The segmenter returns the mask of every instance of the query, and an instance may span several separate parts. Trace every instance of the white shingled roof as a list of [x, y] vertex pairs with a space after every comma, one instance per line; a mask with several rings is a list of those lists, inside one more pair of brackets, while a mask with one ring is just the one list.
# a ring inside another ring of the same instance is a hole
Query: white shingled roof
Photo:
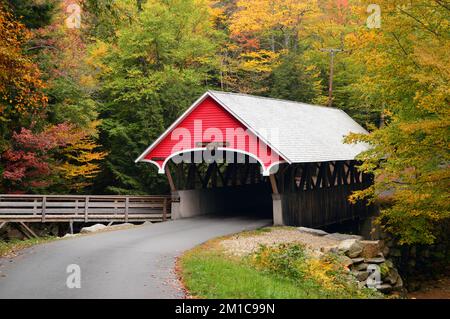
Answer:
[[[367, 150], [368, 145], [363, 143], [353, 144], [343, 144], [343, 138], [351, 132], [358, 133], [369, 133], [343, 111], [339, 109], [284, 100], [241, 94], [213, 91], [208, 91], [208, 94], [228, 110], [290, 163], [309, 162], [317, 162], [341, 160], [351, 160], [362, 151]], [[277, 132], [278, 137], [272, 133]]]

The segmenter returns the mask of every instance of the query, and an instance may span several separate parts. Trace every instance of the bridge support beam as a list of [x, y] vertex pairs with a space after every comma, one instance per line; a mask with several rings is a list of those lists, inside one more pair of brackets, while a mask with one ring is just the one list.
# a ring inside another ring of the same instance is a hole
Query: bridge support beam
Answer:
[[280, 194], [274, 194], [272, 195], [273, 207], [273, 222], [274, 226], [280, 226], [285, 225], [283, 218], [283, 206], [282, 195]]

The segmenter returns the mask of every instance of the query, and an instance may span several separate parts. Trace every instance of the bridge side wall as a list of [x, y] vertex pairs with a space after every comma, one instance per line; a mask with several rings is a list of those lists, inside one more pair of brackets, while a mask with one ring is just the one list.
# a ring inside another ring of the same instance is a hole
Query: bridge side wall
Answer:
[[357, 169], [355, 161], [337, 161], [335, 162], [307, 163], [290, 165], [281, 170], [277, 176], [277, 187], [280, 194], [274, 195], [274, 216], [274, 221], [278, 220], [278, 224], [294, 226], [317, 227], [325, 226], [355, 219], [362, 219], [368, 217], [374, 212], [374, 208], [361, 201], [354, 204], [349, 202], [348, 198], [354, 191], [366, 188], [372, 183], [371, 177], [361, 173]]

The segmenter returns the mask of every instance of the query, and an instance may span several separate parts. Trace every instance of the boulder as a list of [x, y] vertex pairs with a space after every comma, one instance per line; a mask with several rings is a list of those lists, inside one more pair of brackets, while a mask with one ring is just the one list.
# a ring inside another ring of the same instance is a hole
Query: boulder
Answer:
[[340, 257], [339, 255], [339, 260], [344, 267], [348, 268], [353, 264], [352, 260], [349, 257], [342, 255]]
[[368, 264], [366, 263], [358, 263], [360, 264], [353, 265], [352, 269], [358, 271], [366, 271], [368, 266]]
[[402, 279], [399, 275], [397, 279], [397, 280], [393, 288], [394, 288], [395, 291], [402, 291], [404, 288], [404, 284]]
[[127, 227], [134, 226], [133, 224], [129, 223], [121, 223], [123, 224], [119, 224], [108, 226], [107, 227], [114, 229], [114, 228]]
[[370, 274], [366, 271], [355, 271], [357, 272], [353, 272], [353, 274], [356, 278], [357, 280], [361, 282], [365, 282], [367, 279], [369, 275]]
[[342, 241], [341, 241], [338, 247], [339, 252], [343, 253], [349, 257], [352, 258], [356, 258], [362, 251], [363, 250], [363, 246], [361, 245], [357, 239], [347, 239]]
[[388, 256], [390, 252], [390, 248], [387, 246], [383, 246], [382, 251], [382, 252], [384, 256]]
[[305, 227], [297, 227], [298, 231], [309, 234], [317, 236], [323, 236], [328, 235], [328, 233], [322, 230], [318, 229], [309, 228]]
[[325, 246], [320, 248], [320, 251], [324, 253], [338, 253], [338, 247], [333, 245], [334, 246]]
[[385, 262], [385, 258], [383, 257], [376, 257], [374, 258], [369, 258], [364, 260], [365, 263], [372, 264], [380, 264]]
[[341, 241], [343, 240], [350, 239], [355, 239], [360, 240], [364, 237], [357, 235], [353, 235], [337, 233], [333, 233], [331, 234], [325, 235], [324, 238], [328, 238]]
[[377, 257], [381, 250], [380, 248], [380, 244], [378, 240], [361, 240], [360, 243], [363, 247], [362, 251], [361, 256], [365, 258], [372, 258]]
[[387, 293], [391, 291], [392, 291], [393, 288], [392, 285], [385, 283], [379, 285], [378, 286], [377, 284], [376, 289], [383, 293]]
[[102, 224], [96, 224], [88, 227], [83, 227], [80, 232], [81, 233], [91, 233], [96, 232], [102, 230], [103, 230], [108, 227]]
[[386, 260], [385, 264], [386, 264], [388, 268], [394, 268], [394, 265], [392, 261], [388, 259], [389, 260]]
[[387, 274], [384, 279], [386, 282], [392, 285], [395, 285], [399, 279], [400, 277], [398, 271], [394, 268], [390, 268]]
[[358, 264], [363, 262], [364, 260], [365, 259], [360, 257], [358, 258], [352, 258], [353, 264]]

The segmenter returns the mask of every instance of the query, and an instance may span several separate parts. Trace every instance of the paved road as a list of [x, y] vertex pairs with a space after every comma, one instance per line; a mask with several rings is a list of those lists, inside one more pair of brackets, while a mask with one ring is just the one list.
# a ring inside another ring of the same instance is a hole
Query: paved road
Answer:
[[[183, 298], [183, 293], [179, 286], [173, 270], [175, 259], [181, 252], [197, 245], [211, 238], [268, 225], [271, 221], [236, 217], [229, 218], [207, 217], [196, 217], [128, 229], [100, 233], [47, 243], [24, 250], [20, 255], [11, 259], [0, 259], [0, 298]], [[66, 269], [69, 264], [78, 264], [81, 270], [81, 288], [67, 288], [66, 283], [67, 276]]]

